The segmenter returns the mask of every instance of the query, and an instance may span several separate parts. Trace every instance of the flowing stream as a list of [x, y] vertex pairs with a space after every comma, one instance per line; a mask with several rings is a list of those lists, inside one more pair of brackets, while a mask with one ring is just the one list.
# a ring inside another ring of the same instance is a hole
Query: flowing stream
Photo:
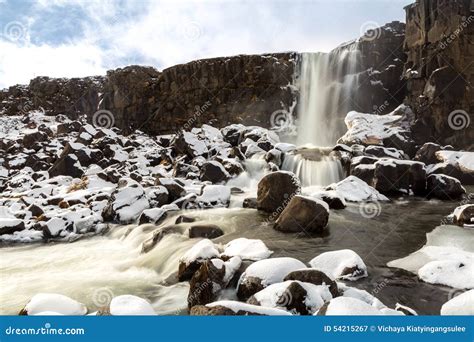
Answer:
[[[122, 294], [133, 294], [149, 299], [159, 314], [184, 314], [189, 286], [187, 282], [177, 282], [176, 275], [180, 256], [197, 241], [178, 234], [167, 235], [149, 253], [141, 254], [141, 243], [149, 238], [154, 230], [173, 223], [180, 213], [176, 213], [165, 220], [159, 227], [149, 224], [138, 226], [116, 226], [102, 236], [86, 237], [73, 243], [38, 244], [3, 246], [0, 261], [1, 286], [0, 291], [0, 306], [2, 314], [17, 314], [33, 295], [40, 292], [49, 292], [65, 294], [86, 304], [90, 310], [105, 306], [112, 297]], [[273, 229], [264, 216], [254, 209], [218, 209], [186, 211], [186, 215], [195, 217], [202, 223], [218, 224], [226, 234], [216, 239], [216, 243], [224, 243], [239, 237], [262, 239], [273, 252], [272, 257], [290, 256], [307, 262], [320, 253], [333, 250], [351, 248], [362, 257], [369, 269], [369, 277], [348, 285], [366, 289], [374, 294], [387, 305], [393, 306], [398, 302], [412, 307], [421, 314], [438, 314], [440, 306], [448, 299], [449, 288], [427, 284], [418, 280], [416, 275], [391, 269], [385, 266], [388, 261], [405, 256], [421, 247], [425, 242], [425, 234], [438, 225], [444, 213], [450, 212], [457, 204], [452, 202], [409, 200], [383, 204], [379, 216], [369, 219], [361, 216], [358, 205], [353, 204], [344, 210], [331, 212], [327, 233], [323, 237], [281, 233]], [[191, 224], [182, 222], [183, 231]]]

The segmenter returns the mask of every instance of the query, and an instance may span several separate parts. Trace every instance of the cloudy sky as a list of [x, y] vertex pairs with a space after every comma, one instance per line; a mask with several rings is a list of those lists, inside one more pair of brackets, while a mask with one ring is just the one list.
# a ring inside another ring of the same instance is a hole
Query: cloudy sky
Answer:
[[132, 64], [152, 65], [159, 69], [201, 58], [241, 54], [286, 51], [328, 51], [343, 42], [357, 37], [366, 29], [395, 20], [405, 21], [403, 7], [413, 1], [409, 0], [288, 0], [259, 1], [223, 0], [180, 1], [104, 0], [0, 0], [0, 89], [18, 83], [26, 83], [35, 76], [70, 77], [104, 74], [106, 70]]

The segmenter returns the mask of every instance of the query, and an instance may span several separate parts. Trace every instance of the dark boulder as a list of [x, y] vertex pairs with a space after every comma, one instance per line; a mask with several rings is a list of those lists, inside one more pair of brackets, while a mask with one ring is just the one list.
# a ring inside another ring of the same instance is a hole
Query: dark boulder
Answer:
[[299, 180], [293, 173], [284, 171], [279, 171], [275, 172], [272, 172], [261, 179], [258, 185], [257, 198], [257, 209], [271, 213], [281, 213], [293, 196], [299, 194], [301, 190], [301, 188]]

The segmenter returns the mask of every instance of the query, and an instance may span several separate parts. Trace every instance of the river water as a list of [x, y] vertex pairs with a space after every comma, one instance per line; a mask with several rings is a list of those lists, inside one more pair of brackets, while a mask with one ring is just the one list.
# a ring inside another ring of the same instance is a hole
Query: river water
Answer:
[[[34, 294], [41, 292], [61, 293], [85, 303], [91, 311], [106, 305], [112, 297], [122, 294], [131, 294], [147, 298], [152, 302], [156, 311], [162, 314], [185, 314], [188, 284], [176, 282], [179, 257], [197, 241], [178, 234], [167, 235], [154, 249], [145, 254], [141, 254], [141, 245], [155, 229], [172, 224], [180, 213], [176, 213], [167, 218], [160, 226], [148, 225], [115, 226], [102, 236], [86, 237], [72, 243], [36, 244], [5, 246], [1, 248], [0, 269], [1, 278], [0, 299], [1, 314], [16, 314]], [[368, 290], [386, 304], [392, 307], [398, 302], [413, 308], [421, 314], [438, 314], [442, 304], [448, 300], [449, 288], [423, 283], [413, 274], [386, 267], [387, 262], [407, 255], [423, 246], [426, 241], [425, 234], [433, 229], [459, 203], [411, 199], [381, 203], [379, 215], [369, 219], [361, 216], [359, 204], [350, 204], [345, 210], [331, 211], [327, 234], [323, 237], [281, 233], [273, 229], [267, 221], [267, 216], [252, 209], [218, 209], [186, 211], [186, 215], [195, 217], [202, 223], [208, 222], [219, 225], [225, 232], [215, 243], [224, 243], [239, 237], [262, 239], [274, 253], [271, 257], [290, 256], [299, 259], [306, 263], [321, 252], [348, 248], [357, 252], [368, 266], [369, 277], [356, 282], [348, 282], [348, 285]], [[182, 223], [183, 230], [191, 224]]]

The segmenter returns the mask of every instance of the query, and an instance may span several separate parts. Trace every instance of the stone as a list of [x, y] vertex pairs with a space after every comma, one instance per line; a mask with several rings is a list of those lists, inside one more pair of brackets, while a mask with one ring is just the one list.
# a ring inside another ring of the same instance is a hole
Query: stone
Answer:
[[208, 224], [204, 225], [194, 225], [189, 228], [189, 237], [192, 238], [204, 238], [213, 239], [223, 235], [224, 233], [222, 229], [216, 225], [211, 224]]
[[257, 209], [270, 213], [281, 213], [293, 196], [299, 194], [301, 191], [301, 186], [298, 178], [293, 173], [285, 171], [276, 171], [278, 172], [273, 172], [263, 177], [258, 184], [257, 199]]
[[295, 195], [290, 201], [276, 221], [273, 229], [285, 232], [295, 232], [318, 233], [322, 233], [327, 224], [329, 217], [329, 206], [323, 201], [309, 197]]
[[427, 197], [433, 197], [444, 200], [456, 200], [466, 193], [466, 190], [462, 186], [460, 181], [453, 177], [448, 176], [441, 174], [432, 174], [427, 177]]
[[223, 165], [216, 161], [208, 161], [203, 164], [201, 168], [200, 175], [200, 180], [205, 181], [209, 181], [215, 184], [217, 183], [221, 183], [226, 181], [230, 178], [230, 174], [226, 170]]
[[284, 281], [291, 280], [295, 280], [316, 285], [327, 285], [333, 297], [339, 296], [339, 292], [338, 290], [337, 283], [326, 275], [325, 273], [315, 269], [301, 269], [303, 270], [298, 270], [291, 272], [283, 279]]

